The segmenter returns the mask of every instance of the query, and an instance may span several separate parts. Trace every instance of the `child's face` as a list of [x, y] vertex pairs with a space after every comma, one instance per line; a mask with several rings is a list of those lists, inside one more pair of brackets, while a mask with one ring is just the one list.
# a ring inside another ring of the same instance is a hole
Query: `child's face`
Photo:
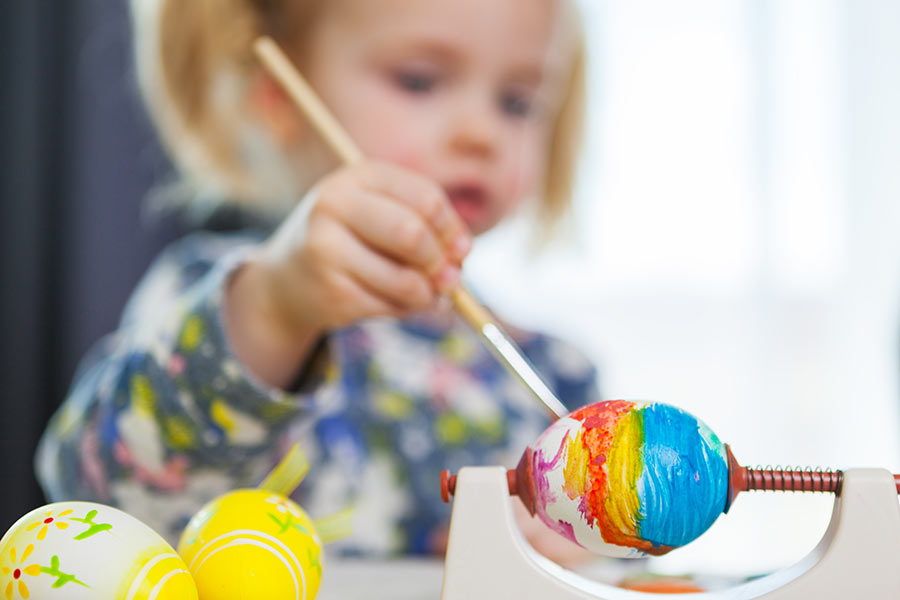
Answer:
[[552, 0], [328, 0], [306, 49], [305, 74], [367, 157], [400, 164], [433, 178], [444, 188], [454, 206], [474, 234], [484, 233], [516, 208], [522, 199], [537, 192], [544, 179], [547, 139], [557, 100], [551, 92], [567, 72], [564, 45], [555, 33], [556, 2]]

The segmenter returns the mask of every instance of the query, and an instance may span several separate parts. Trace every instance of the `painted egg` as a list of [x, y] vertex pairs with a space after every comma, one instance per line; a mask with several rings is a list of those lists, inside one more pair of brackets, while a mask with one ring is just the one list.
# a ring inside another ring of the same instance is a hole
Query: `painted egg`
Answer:
[[117, 600], [197, 600], [197, 590], [184, 562], [167, 542], [149, 527], [129, 514], [105, 505], [86, 502], [60, 502], [38, 508], [21, 517], [6, 533], [0, 543], [0, 599], [63, 600], [101, 599]]
[[705, 531], [725, 509], [728, 490], [728, 465], [725, 446], [704, 423], [682, 410], [665, 404], [622, 401], [606, 401], [585, 406], [556, 421], [538, 438], [531, 455], [531, 472], [535, 511], [547, 525], [567, 538], [596, 553], [619, 557], [634, 557], [663, 554], [693, 540]]
[[300, 506], [284, 496], [263, 489], [245, 489], [228, 493], [212, 501], [191, 518], [179, 541], [178, 551], [188, 565], [203, 600], [245, 600], [261, 598], [275, 598], [287, 600], [309, 600], [315, 597], [320, 584], [322, 568], [322, 544], [310, 519]]

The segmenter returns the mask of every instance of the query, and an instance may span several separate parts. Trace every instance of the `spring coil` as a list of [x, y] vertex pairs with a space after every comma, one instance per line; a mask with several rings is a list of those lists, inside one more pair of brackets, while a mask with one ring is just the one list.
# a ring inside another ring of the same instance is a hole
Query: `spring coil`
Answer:
[[796, 466], [774, 466], [769, 465], [765, 467], [747, 468], [748, 480], [748, 489], [755, 490], [789, 491], [806, 492], [832, 492], [839, 495], [842, 481], [842, 471], [837, 470]]

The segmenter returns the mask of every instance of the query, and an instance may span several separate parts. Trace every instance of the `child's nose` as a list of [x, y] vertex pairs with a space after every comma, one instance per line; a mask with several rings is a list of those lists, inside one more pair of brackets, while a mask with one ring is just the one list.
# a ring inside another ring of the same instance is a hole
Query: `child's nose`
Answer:
[[500, 140], [500, 122], [499, 117], [489, 98], [478, 97], [474, 95], [457, 104], [451, 128], [451, 144], [454, 151], [483, 158], [491, 158], [497, 152]]

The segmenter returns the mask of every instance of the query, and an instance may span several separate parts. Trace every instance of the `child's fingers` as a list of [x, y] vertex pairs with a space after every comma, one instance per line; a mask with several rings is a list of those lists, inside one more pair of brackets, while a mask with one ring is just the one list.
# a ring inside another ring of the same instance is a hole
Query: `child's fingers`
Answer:
[[363, 175], [365, 183], [371, 188], [399, 201], [423, 217], [436, 233], [451, 260], [458, 263], [465, 257], [471, 247], [471, 237], [464, 223], [452, 206], [445, 193], [438, 184], [427, 178], [414, 172], [392, 165], [378, 163], [376, 168], [367, 169]]
[[354, 321], [362, 318], [386, 316], [401, 318], [406, 311], [402, 308], [393, 304], [371, 290], [361, 281], [349, 273], [339, 273], [334, 273], [333, 280], [336, 295], [339, 300], [334, 308], [336, 321], [341, 324]]
[[430, 277], [440, 277], [449, 261], [443, 247], [432, 229], [421, 216], [403, 204], [376, 193], [360, 191], [349, 200], [334, 209], [341, 213], [339, 218], [348, 228], [372, 249], [422, 271]]
[[317, 285], [325, 290], [323, 310], [327, 315], [326, 320], [330, 325], [342, 325], [368, 316], [402, 316], [405, 311], [405, 307], [379, 292], [367, 283], [365, 272], [373, 269], [378, 273], [384, 268], [373, 259], [374, 253], [366, 247], [338, 220], [322, 219], [310, 240], [310, 257], [315, 265]]
[[408, 267], [373, 251], [349, 232], [345, 231], [346, 237], [342, 244], [342, 255], [341, 259], [350, 275], [374, 295], [405, 311], [424, 308], [431, 305], [436, 299], [436, 295], [428, 279], [420, 270]]

